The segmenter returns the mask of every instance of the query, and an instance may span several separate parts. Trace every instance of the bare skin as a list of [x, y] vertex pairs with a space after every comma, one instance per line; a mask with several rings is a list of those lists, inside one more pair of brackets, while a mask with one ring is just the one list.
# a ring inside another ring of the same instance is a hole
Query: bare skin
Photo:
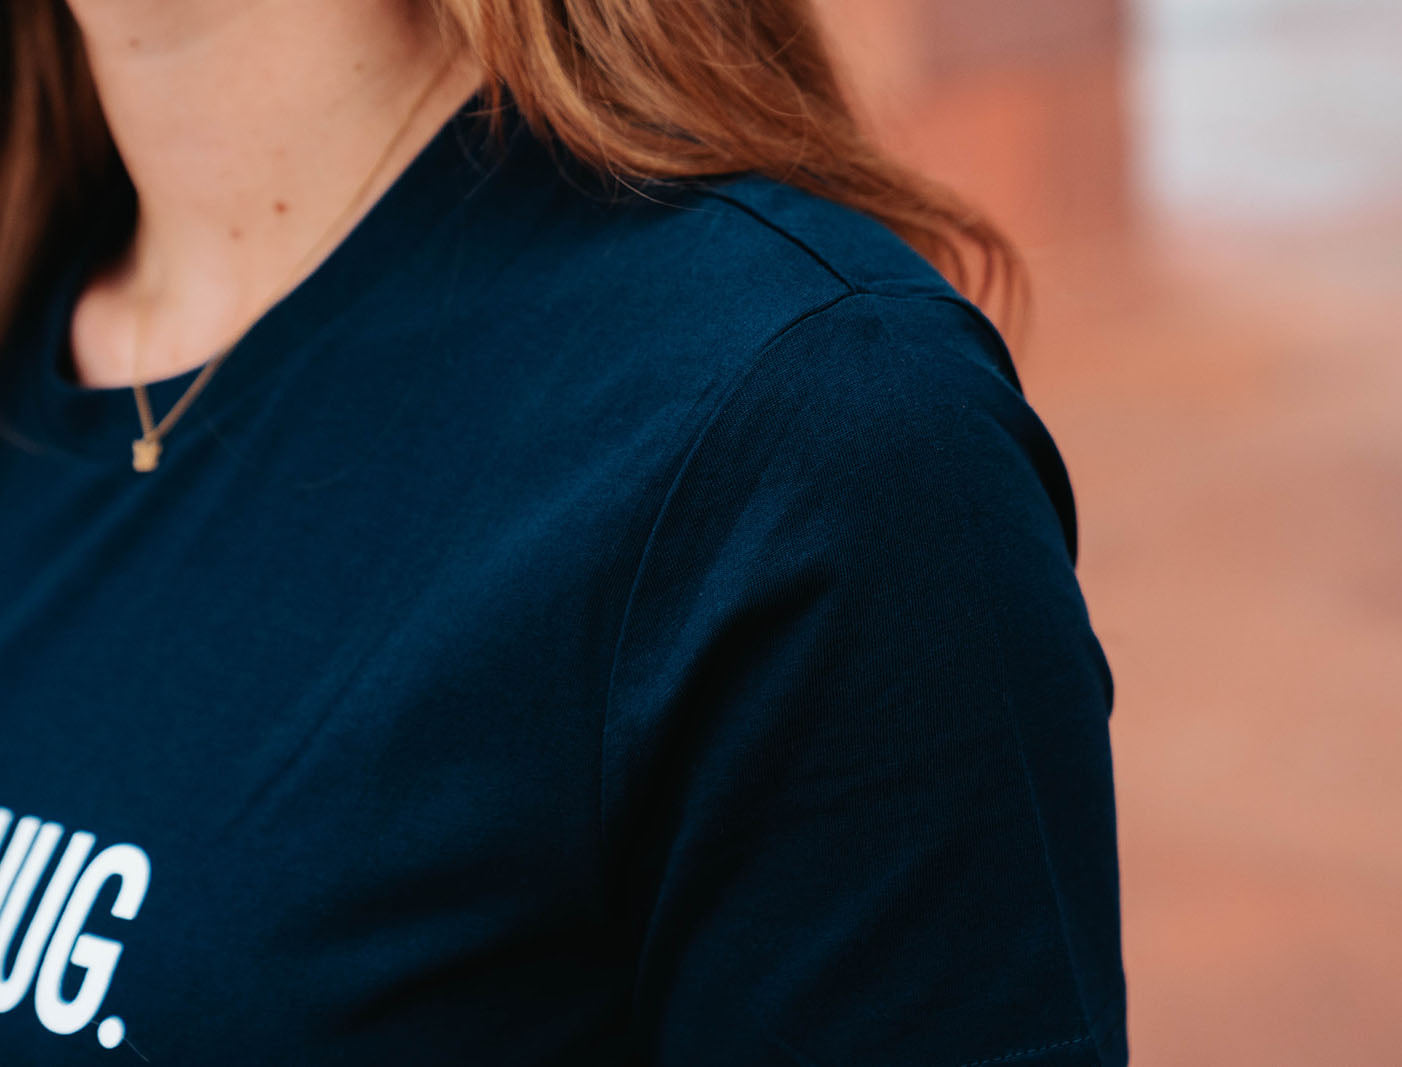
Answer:
[[[78, 383], [91, 387], [130, 386], [137, 340], [142, 337], [139, 379], [147, 382], [183, 373], [207, 361], [250, 326], [274, 300], [313, 269], [345, 236], [481, 81], [481, 69], [469, 55], [448, 56], [421, 0], [68, 0], [83, 33], [109, 127], [139, 195], [135, 237], [113, 268], [87, 286], [76, 307], [70, 334]], [[339, 225], [329, 232], [432, 77], [451, 58], [453, 65], [420, 108], [378, 176]]]

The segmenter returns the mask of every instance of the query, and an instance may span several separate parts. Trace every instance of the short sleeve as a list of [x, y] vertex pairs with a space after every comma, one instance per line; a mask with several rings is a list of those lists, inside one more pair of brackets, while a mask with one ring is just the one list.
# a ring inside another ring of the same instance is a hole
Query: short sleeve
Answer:
[[618, 641], [604, 726], [601, 803], [605, 856], [636, 961], [631, 1024], [634, 1060], [655, 1067], [708, 1064], [1117, 1067], [1127, 1062], [1114, 796], [1108, 728], [1113, 683], [1075, 577], [1076, 521], [1069, 480], [1052, 439], [1025, 399], [997, 333], [975, 308], [942, 296], [853, 293], [793, 324], [767, 347], [727, 393], [681, 463], [640, 558]]

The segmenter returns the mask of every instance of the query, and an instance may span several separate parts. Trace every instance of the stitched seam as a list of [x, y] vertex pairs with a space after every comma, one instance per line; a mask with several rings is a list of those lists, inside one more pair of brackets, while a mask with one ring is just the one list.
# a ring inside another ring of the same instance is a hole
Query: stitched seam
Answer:
[[871, 290], [871, 295], [890, 300], [908, 300], [945, 303], [958, 308], [967, 314], [975, 325], [990, 343], [999, 370], [1020, 395], [1026, 398], [1025, 391], [1018, 375], [1012, 355], [1004, 339], [987, 315], [975, 303], [960, 295], [950, 295], [936, 291], [899, 292]]
[[[656, 511], [633, 572], [615, 640], [609, 669], [599, 741], [599, 781], [597, 818], [601, 871], [607, 856], [603, 774], [607, 734], [618, 662], [644, 570], [653, 553], [661, 522], [691, 467], [693, 459], [710, 432], [744, 386], [763, 364], [763, 356], [797, 326], [854, 296], [869, 296], [884, 299], [915, 299], [947, 303], [967, 309], [962, 299], [941, 294], [902, 294], [882, 293], [852, 285], [834, 270], [832, 274], [847, 285], [849, 290], [799, 315], [775, 332], [732, 380], [691, 439]], [[1068, 965], [1074, 981], [1083, 1021], [1088, 1018], [1080, 974], [1071, 954], [1062, 899], [1052, 871], [1042, 821], [1027, 767], [1021, 736], [1007, 702], [1006, 658], [996, 616], [993, 635], [1000, 671], [1002, 708], [1012, 731], [1037, 826], [1039, 847], [1057, 910]], [[965, 1067], [1000, 1062], [1050, 1049], [1095, 1041], [1093, 1032], [1078, 1038], [959, 1065]], [[828, 266], [815, 252], [744, 205], [727, 196], [709, 191], [705, 193], [730, 202], [806, 250], [821, 264]], [[960, 493], [960, 523], [971, 544], [975, 544], [967, 520], [968, 500]], [[891, 343], [905, 345], [890, 330], [883, 315], [876, 316]], [[644, 956], [650, 934], [646, 933], [637, 958]], [[1098, 1063], [1104, 1064], [1098, 1046], [1093, 1045]], [[981, 572], [984, 566], [975, 551], [975, 565]], [[632, 1001], [636, 1012], [636, 973]], [[959, 427], [967, 435], [967, 427], [961, 417]], [[1109, 1005], [1096, 1016], [1102, 1018]]]
[[731, 195], [714, 188], [701, 188], [697, 190], [700, 195], [726, 202], [754, 219], [772, 231], [780, 235], [805, 253], [842, 283], [854, 291], [859, 289], [828, 260], [796, 235], [755, 208]]
[[994, 1057], [964, 1062], [958, 1067], [979, 1067], [983, 1065], [1006, 1062], [1023, 1057], [1055, 1049], [1068, 1047], [1085, 1043], [1092, 1040], [1091, 1035], [1084, 1035], [1077, 1038], [1025, 1049], [1019, 1050]]
[[[611, 719], [612, 697], [619, 658], [645, 568], [652, 554], [660, 526], [670, 504], [691, 466], [692, 460], [718, 420], [744, 386], [763, 364], [763, 358], [772, 347], [803, 323], [853, 296], [869, 294], [851, 287], [846, 291], [797, 315], [771, 335], [758, 349], [754, 357], [738, 370], [688, 444], [654, 514], [633, 572], [614, 642], [608, 674], [597, 749], [599, 774], [596, 817], [598, 868], [607, 878], [609, 845], [606, 826], [604, 775], [608, 730]], [[650, 937], [651, 919], [634, 963], [645, 954]], [[638, 993], [636, 967], [631, 1012], [635, 1014]]]
[[850, 297], [863, 294], [858, 290], [849, 290], [799, 314], [779, 329], [760, 346], [755, 356], [738, 370], [733, 381], [727, 386], [686, 447], [681, 460], [654, 514], [631, 578], [628, 592], [613, 645], [605, 696], [600, 743], [600, 776], [598, 814], [601, 860], [608, 850], [604, 830], [603, 769], [604, 735], [607, 731], [618, 659], [646, 563], [651, 555], [662, 519], [686, 474], [695, 455], [715, 424], [744, 385], [760, 368], [765, 354], [776, 344], [805, 321], [826, 311]]
[[[655, 512], [632, 576], [615, 640], [608, 674], [598, 746], [599, 783], [596, 822], [598, 829], [599, 870], [607, 872], [608, 846], [604, 805], [604, 773], [607, 739], [614, 684], [619, 656], [646, 565], [651, 557], [661, 524], [671, 502], [691, 467], [692, 460], [716, 423], [745, 385], [759, 370], [771, 348], [804, 322], [863, 292], [849, 287], [849, 290], [801, 313], [777, 330], [736, 374], [692, 438]], [[651, 935], [651, 917], [634, 963], [644, 957]], [[636, 966], [630, 1013], [636, 1014], [637, 988]]]
[[728, 203], [787, 240], [808, 255], [818, 264], [851, 289], [899, 299], [936, 299], [963, 307], [970, 312], [975, 324], [987, 337], [996, 355], [1002, 371], [1019, 393], [1025, 395], [1025, 390], [1006, 341], [983, 309], [961, 294], [958, 298], [940, 294], [878, 292], [876, 286], [906, 280], [899, 278], [884, 278], [875, 280], [865, 287], [858, 285], [848, 278], [814, 248], [795, 234], [751, 205], [713, 186], [696, 188], [695, 192], [700, 196], [718, 200]]

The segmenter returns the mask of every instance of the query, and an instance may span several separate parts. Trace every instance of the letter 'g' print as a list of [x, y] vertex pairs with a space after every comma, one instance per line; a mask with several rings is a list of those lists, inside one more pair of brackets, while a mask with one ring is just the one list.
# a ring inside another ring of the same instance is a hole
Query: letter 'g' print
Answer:
[[[0, 1015], [11, 1012], [24, 1003], [32, 987], [32, 1004], [39, 1023], [59, 1036], [77, 1033], [94, 1021], [110, 986], [124, 945], [83, 931], [99, 893], [110, 878], [120, 880], [111, 915], [122, 920], [134, 920], [146, 895], [150, 873], [148, 856], [133, 844], [113, 844], [92, 855], [96, 837], [86, 831], [74, 831], [47, 878], [37, 905], [23, 930], [20, 925], [63, 838], [64, 827], [33, 815], [15, 819], [12, 811], [0, 807], [0, 958]], [[112, 1015], [97, 1024], [97, 1039], [104, 1048], [116, 1048], [126, 1036], [124, 1020]], [[64, 979], [70, 967], [84, 971], [81, 983], [71, 999], [62, 995]], [[10, 969], [4, 969], [17, 940], [19, 946]]]

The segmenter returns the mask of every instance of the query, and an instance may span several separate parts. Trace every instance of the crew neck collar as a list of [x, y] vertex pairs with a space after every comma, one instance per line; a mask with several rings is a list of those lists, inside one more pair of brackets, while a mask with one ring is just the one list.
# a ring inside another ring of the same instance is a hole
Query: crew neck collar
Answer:
[[[390, 275], [396, 264], [452, 212], [456, 221], [489, 216], [508, 184], [502, 172], [530, 133], [508, 100], [504, 120], [504, 152], [489, 135], [489, 113], [480, 88], [454, 112], [336, 247], [304, 279], [262, 315], [240, 339], [162, 441], [166, 453], [204, 431], [219, 413], [295, 360], [304, 343]], [[8, 416], [27, 433], [62, 453], [98, 464], [131, 467], [131, 443], [142, 431], [132, 387], [88, 387], [73, 381], [69, 332], [77, 300], [100, 255], [96, 238], [80, 245], [45, 296], [34, 331], [5, 358], [20, 360], [19, 410]], [[198, 367], [146, 383], [153, 417], [158, 423], [187, 390], [202, 368]]]

